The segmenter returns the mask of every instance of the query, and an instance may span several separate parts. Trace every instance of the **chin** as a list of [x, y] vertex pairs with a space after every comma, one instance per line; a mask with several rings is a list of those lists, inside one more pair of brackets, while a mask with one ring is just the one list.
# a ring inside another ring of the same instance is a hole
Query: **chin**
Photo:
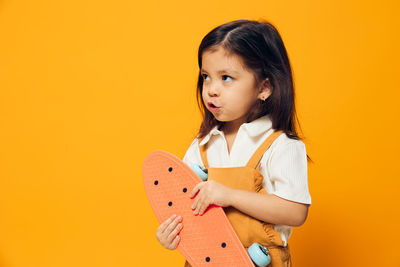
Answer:
[[225, 118], [219, 118], [214, 116], [217, 121], [223, 123], [229, 122], [232, 121]]
[[217, 114], [217, 116], [213, 114], [214, 117], [217, 121], [222, 122], [226, 122], [227, 121], [226, 118], [222, 117], [224, 116], [218, 116]]

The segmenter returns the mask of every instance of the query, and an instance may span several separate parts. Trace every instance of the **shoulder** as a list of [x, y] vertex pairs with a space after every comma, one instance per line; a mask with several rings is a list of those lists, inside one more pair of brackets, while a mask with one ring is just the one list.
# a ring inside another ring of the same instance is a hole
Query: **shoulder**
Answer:
[[283, 133], [277, 137], [271, 145], [264, 153], [261, 161], [264, 163], [269, 163], [270, 165], [273, 161], [282, 163], [286, 161], [290, 161], [294, 160], [298, 162], [302, 162], [302, 164], [307, 164], [307, 160], [306, 147], [303, 141], [299, 139], [299, 140], [289, 138], [285, 133]]
[[183, 159], [184, 162], [189, 165], [192, 164], [199, 164], [200, 161], [201, 163], [201, 158], [199, 148], [199, 140], [197, 136], [192, 142], [186, 152]]
[[311, 204], [311, 199], [308, 188], [308, 181], [307, 158], [305, 144], [300, 140], [291, 139], [285, 134], [281, 134], [273, 143], [270, 148], [267, 150], [261, 163], [261, 171], [264, 176], [264, 180], [267, 191], [282, 198], [300, 203]]
[[291, 149], [294, 150], [304, 151], [305, 154], [306, 148], [304, 142], [300, 139], [298, 140], [290, 138], [285, 134], [287, 133], [281, 133], [271, 145], [271, 152], [275, 151]]

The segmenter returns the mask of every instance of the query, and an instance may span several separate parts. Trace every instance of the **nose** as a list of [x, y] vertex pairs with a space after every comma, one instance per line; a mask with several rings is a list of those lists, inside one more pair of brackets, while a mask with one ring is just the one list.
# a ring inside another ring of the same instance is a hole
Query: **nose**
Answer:
[[218, 85], [214, 83], [215, 84], [213, 84], [209, 86], [208, 85], [207, 92], [210, 97], [211, 96], [219, 96], [219, 92], [220, 94], [218, 87]]

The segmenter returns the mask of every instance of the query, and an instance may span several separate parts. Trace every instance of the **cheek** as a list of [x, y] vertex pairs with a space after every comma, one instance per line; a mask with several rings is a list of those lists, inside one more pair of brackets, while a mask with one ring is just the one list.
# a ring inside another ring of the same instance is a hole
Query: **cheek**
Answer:
[[204, 88], [201, 95], [203, 100], [204, 101], [206, 95], [206, 91], [205, 92]]
[[242, 110], [246, 110], [250, 108], [254, 103], [252, 96], [248, 93], [244, 94], [240, 94], [232, 95], [230, 102], [232, 103], [238, 108]]
[[207, 95], [205, 90], [203, 90], [201, 97], [202, 95], [202, 102], [203, 102], [205, 106], [207, 106], [206, 103], [206, 95]]
[[248, 96], [245, 95], [240, 92], [233, 92], [229, 94], [228, 94], [225, 99], [226, 99], [231, 103], [233, 103], [238, 106], [245, 106], [248, 101]]

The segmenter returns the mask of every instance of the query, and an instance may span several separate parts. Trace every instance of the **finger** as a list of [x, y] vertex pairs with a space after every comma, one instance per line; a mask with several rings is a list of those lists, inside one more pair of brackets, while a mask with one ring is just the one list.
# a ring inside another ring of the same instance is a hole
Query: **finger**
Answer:
[[163, 233], [163, 235], [168, 236], [169, 236], [170, 233], [174, 230], [176, 226], [181, 220], [182, 219], [181, 216], [179, 216], [175, 218], [167, 227]]
[[199, 215], [202, 215], [209, 206], [211, 204], [212, 204], [209, 197], [205, 195], [203, 197], [202, 195], [201, 201], [199, 206], [198, 204], [198, 209], [197, 211]]
[[201, 188], [204, 184], [204, 182], [201, 182], [197, 184], [193, 189], [190, 195], [190, 199], [191, 198], [196, 195], [196, 194]]
[[158, 229], [159, 233], [163, 233], [171, 222], [176, 218], [176, 215], [175, 214], [173, 215], [166, 220], [160, 225]]
[[210, 202], [208, 201], [204, 201], [199, 209], [199, 215], [202, 215], [208, 207], [210, 204]]
[[191, 205], [192, 210], [195, 210], [198, 204], [200, 198], [199, 197], [198, 195], [194, 200], [192, 206]]
[[204, 197], [202, 196], [198, 196], [198, 203], [197, 201], [194, 213], [196, 215], [197, 213], [198, 215], [200, 210], [204, 204]]
[[170, 249], [174, 249], [176, 248], [178, 244], [180, 239], [179, 235], [177, 235], [174, 239], [170, 246]]
[[192, 206], [192, 210], [195, 210], [201, 203], [201, 202], [204, 197], [204, 193], [201, 191], [200, 191], [195, 198], [193, 203]]
[[168, 243], [171, 243], [179, 233], [182, 229], [182, 224], [179, 223], [171, 233], [168, 237], [167, 239]]

